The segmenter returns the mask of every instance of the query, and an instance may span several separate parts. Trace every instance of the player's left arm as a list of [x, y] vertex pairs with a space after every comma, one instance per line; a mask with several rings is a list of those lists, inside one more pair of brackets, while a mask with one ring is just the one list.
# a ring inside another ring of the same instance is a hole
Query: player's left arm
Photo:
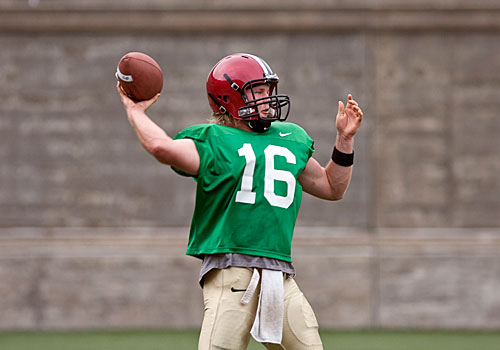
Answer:
[[[303, 172], [298, 176], [298, 180], [302, 186], [305, 192], [320, 198], [330, 200], [338, 200], [342, 199], [350, 182], [352, 171], [352, 166], [342, 166], [330, 160], [326, 167], [322, 167], [314, 158], [310, 158]], [[345, 108], [343, 102], [339, 101], [338, 106], [338, 113], [336, 119], [337, 137], [335, 146], [337, 150], [343, 153], [349, 154], [353, 153], [354, 145], [354, 137], [360, 127], [363, 117], [363, 113], [357, 102], [353, 98], [349, 93], [347, 105]]]

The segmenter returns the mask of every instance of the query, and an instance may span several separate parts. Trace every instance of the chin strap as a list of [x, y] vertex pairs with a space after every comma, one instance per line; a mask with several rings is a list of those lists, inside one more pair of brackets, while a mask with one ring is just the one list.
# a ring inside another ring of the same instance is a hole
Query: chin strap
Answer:
[[258, 119], [260, 120], [252, 120], [248, 122], [249, 127], [254, 131], [260, 133], [262, 133], [268, 130], [270, 130], [269, 129], [271, 125], [271, 121], [262, 120]]

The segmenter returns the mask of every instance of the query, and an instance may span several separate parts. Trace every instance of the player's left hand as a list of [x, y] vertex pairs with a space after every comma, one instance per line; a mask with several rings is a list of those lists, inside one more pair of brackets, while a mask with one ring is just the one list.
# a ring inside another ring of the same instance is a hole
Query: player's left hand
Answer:
[[358, 130], [361, 124], [363, 117], [363, 113], [357, 102], [353, 98], [350, 93], [348, 96], [347, 106], [345, 108], [342, 101], [338, 101], [338, 111], [336, 119], [336, 125], [337, 131], [340, 136], [345, 139], [352, 139]]

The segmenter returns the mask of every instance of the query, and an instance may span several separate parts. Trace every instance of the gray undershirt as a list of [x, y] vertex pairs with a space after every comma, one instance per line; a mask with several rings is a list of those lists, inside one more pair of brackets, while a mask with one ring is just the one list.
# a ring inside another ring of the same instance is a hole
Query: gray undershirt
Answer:
[[289, 275], [294, 276], [296, 275], [295, 269], [292, 263], [281, 260], [263, 257], [232, 253], [222, 253], [220, 254], [204, 255], [200, 272], [199, 283], [203, 288], [203, 279], [205, 275], [213, 269], [224, 269], [230, 267], [261, 268], [270, 270], [281, 271]]

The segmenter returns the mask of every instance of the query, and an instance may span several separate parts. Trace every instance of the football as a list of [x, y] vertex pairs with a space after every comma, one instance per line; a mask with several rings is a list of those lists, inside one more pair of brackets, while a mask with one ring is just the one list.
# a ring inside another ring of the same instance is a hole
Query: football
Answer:
[[146, 54], [138, 52], [129, 52], [122, 57], [119, 62], [117, 67], [116, 76], [120, 84], [120, 87], [127, 96], [136, 102], [150, 99], [162, 90], [163, 86], [163, 73], [161, 68], [157, 62], [151, 57]]

